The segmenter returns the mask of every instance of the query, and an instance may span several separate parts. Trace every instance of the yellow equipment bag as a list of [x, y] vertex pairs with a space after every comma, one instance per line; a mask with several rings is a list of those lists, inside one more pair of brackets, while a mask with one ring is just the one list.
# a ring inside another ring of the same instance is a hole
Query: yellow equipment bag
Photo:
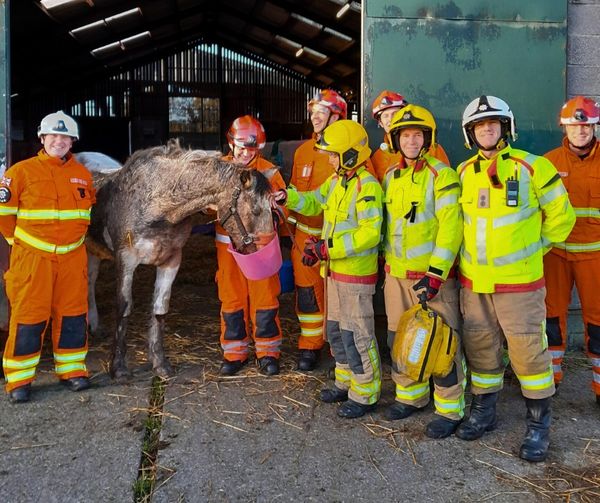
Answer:
[[432, 375], [436, 377], [446, 377], [452, 369], [454, 358], [456, 354], [458, 341], [455, 333], [444, 321], [440, 315], [427, 307], [426, 303], [417, 304], [405, 312], [400, 318], [392, 349], [392, 365], [394, 370], [407, 376], [415, 381], [424, 382]]

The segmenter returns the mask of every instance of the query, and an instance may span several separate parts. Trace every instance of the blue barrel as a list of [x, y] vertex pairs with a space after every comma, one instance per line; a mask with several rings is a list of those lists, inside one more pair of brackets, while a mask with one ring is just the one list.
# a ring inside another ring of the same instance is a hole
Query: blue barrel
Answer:
[[294, 291], [294, 280], [292, 264], [291, 260], [287, 259], [282, 261], [282, 265], [279, 271], [279, 277], [281, 289], [281, 293], [288, 293]]

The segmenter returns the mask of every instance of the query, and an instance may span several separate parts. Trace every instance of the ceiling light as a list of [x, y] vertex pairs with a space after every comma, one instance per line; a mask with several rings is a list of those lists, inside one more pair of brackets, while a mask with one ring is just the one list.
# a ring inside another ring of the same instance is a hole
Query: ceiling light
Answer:
[[296, 57], [300, 57], [304, 52], [304, 47], [300, 47], [296, 52], [295, 55]]
[[340, 8], [336, 15], [336, 18], [341, 18], [350, 8], [351, 7], [350, 2], [349, 2]]

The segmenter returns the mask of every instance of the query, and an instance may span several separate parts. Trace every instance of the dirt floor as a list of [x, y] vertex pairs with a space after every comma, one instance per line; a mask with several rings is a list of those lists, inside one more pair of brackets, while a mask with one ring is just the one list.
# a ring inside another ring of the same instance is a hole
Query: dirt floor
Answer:
[[[90, 355], [93, 389], [79, 394], [68, 393], [55, 383], [48, 352], [41, 363], [32, 403], [12, 406], [5, 397], [0, 400], [0, 501], [130, 501], [140, 497], [140, 479], [151, 478], [144, 500], [165, 502], [228, 501], [491, 501], [500, 502], [543, 501], [600, 502], [600, 411], [589, 388], [590, 368], [582, 352], [568, 354], [566, 380], [555, 400], [551, 451], [547, 462], [534, 465], [518, 460], [518, 449], [524, 430], [524, 406], [515, 380], [509, 372], [499, 406], [500, 427], [479, 441], [467, 443], [453, 437], [439, 442], [424, 437], [424, 426], [434, 417], [431, 408], [404, 421], [388, 422], [382, 411], [394, 399], [388, 364], [384, 364], [384, 389], [379, 408], [367, 417], [351, 421], [336, 418], [336, 406], [320, 403], [317, 392], [331, 381], [333, 361], [325, 357], [315, 373], [300, 373], [295, 368], [295, 343], [299, 330], [293, 310], [293, 294], [282, 294], [281, 321], [285, 336], [281, 376], [263, 377], [252, 364], [233, 378], [220, 377], [219, 306], [214, 278], [216, 268], [214, 246], [210, 237], [194, 235], [185, 249], [183, 265], [175, 283], [167, 323], [166, 349], [177, 374], [167, 383], [160, 407], [151, 407], [152, 377], [146, 358], [145, 338], [155, 271], [141, 266], [134, 281], [134, 309], [129, 322], [129, 359], [133, 377], [128, 383], [115, 383], [106, 375], [114, 318], [114, 290], [111, 263], [104, 263], [96, 292], [105, 334], [92, 337]], [[159, 441], [151, 446], [147, 439], [149, 415], [159, 420]], [[142, 475], [139, 464], [147, 450], [153, 450], [153, 466]], [[382, 336], [386, 327], [379, 319]]]

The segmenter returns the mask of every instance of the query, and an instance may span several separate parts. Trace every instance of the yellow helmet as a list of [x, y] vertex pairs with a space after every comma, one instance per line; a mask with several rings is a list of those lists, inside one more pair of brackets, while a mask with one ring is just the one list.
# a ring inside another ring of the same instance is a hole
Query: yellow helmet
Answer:
[[399, 152], [403, 154], [401, 150], [399, 141], [400, 133], [403, 129], [411, 128], [422, 129], [424, 137], [424, 144], [420, 152], [418, 157], [421, 157], [433, 145], [435, 145], [436, 133], [436, 124], [433, 115], [425, 108], [417, 105], [409, 104], [394, 114], [390, 127], [390, 150], [394, 153]]
[[359, 166], [370, 158], [371, 152], [368, 143], [368, 136], [366, 130], [357, 122], [350, 120], [338, 120], [326, 128], [314, 147], [317, 149], [338, 154], [340, 159], [340, 168], [347, 170], [351, 170]]

